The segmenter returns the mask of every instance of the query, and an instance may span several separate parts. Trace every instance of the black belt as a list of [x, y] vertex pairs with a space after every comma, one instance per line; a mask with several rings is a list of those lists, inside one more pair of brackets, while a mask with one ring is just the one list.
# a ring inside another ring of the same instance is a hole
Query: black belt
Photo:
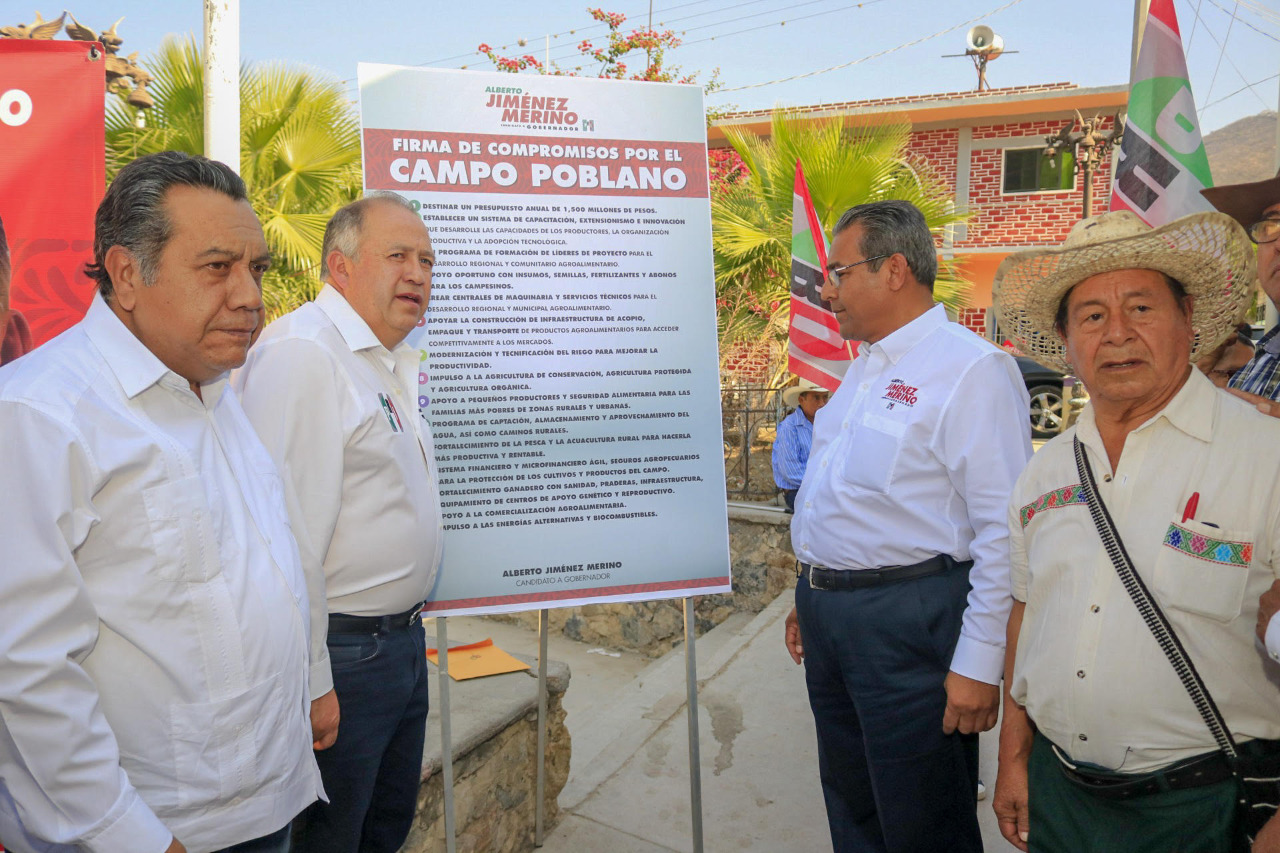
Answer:
[[1140, 774], [1123, 774], [1088, 770], [1069, 762], [1058, 748], [1051, 744], [1055, 756], [1065, 777], [1068, 781], [1100, 798], [1116, 800], [1127, 800], [1162, 792], [1201, 787], [1232, 779], [1232, 772], [1224, 754], [1220, 751], [1195, 756], [1158, 771]]
[[421, 610], [426, 602], [420, 602], [409, 610], [398, 614], [383, 616], [358, 616], [343, 614], [329, 614], [329, 633], [367, 633], [371, 634], [386, 630], [408, 628], [421, 623]]
[[973, 565], [972, 561], [959, 562], [948, 555], [938, 555], [913, 565], [892, 567], [869, 570], [837, 570], [799, 562], [801, 573], [807, 577], [812, 589], [828, 591], [840, 591], [863, 588], [906, 581], [935, 575], [957, 568], [967, 571]]

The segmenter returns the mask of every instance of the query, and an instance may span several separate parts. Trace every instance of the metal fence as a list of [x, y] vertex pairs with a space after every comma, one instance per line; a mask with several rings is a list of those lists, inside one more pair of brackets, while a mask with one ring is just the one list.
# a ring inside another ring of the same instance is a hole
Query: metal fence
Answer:
[[771, 452], [778, 422], [785, 414], [781, 399], [781, 387], [757, 385], [725, 385], [722, 389], [722, 422], [727, 496], [731, 500], [765, 502], [775, 500], [778, 492], [772, 476]]

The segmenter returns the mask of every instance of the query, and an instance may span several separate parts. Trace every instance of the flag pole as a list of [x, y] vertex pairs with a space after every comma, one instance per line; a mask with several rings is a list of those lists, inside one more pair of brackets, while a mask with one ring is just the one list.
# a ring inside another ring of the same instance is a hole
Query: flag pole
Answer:
[[1150, 7], [1150, 0], [1135, 0], [1135, 7], [1131, 56], [1130, 85], [1132, 84], [1136, 69], [1142, 39]]

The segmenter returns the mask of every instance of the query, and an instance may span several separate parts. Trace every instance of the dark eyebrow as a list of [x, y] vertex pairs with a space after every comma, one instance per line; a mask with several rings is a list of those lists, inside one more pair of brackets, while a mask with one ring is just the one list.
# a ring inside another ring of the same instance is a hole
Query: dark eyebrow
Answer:
[[232, 250], [216, 247], [212, 247], [203, 251], [196, 256], [198, 260], [217, 257], [224, 258], [235, 258], [240, 255]]

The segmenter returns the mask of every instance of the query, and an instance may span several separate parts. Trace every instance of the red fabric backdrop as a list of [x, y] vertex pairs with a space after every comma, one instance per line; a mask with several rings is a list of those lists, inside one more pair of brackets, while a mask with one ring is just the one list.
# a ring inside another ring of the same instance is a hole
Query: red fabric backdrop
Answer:
[[[82, 273], [83, 265], [92, 259], [93, 216], [104, 191], [104, 65], [101, 47], [84, 42], [0, 39], [0, 213], [8, 239], [13, 268], [10, 301], [15, 314], [20, 312], [30, 330], [31, 343], [37, 346], [77, 322], [87, 309], [94, 291], [92, 281]], [[91, 47], [97, 47], [97, 60], [90, 56]]]

